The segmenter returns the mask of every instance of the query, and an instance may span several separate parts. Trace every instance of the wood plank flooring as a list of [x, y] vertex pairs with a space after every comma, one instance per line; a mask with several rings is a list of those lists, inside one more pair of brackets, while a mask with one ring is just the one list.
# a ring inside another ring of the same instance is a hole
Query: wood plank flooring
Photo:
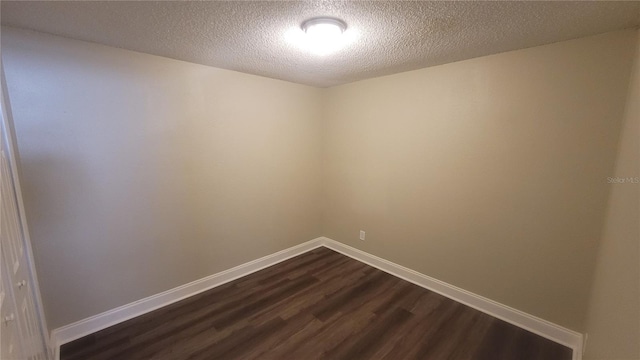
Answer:
[[61, 360], [92, 359], [387, 359], [469, 359], [560, 360], [571, 359], [571, 350], [560, 345], [325, 248], [319, 248], [312, 251], [203, 293], [64, 345], [61, 349]]

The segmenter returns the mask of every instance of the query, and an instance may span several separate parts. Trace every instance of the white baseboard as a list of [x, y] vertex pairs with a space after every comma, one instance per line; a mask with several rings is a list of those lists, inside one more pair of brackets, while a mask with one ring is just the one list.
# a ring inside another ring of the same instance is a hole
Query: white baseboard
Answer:
[[573, 360], [582, 360], [582, 334], [576, 332], [470, 292], [346, 245], [325, 237], [321, 237], [304, 243], [189, 283], [79, 321], [53, 330], [51, 334], [51, 343], [55, 350], [56, 360], [59, 360], [59, 347], [66, 343], [176, 302], [247, 275], [322, 246], [326, 247], [422, 287], [529, 331], [573, 349]]
[[64, 344], [101, 330], [176, 302], [247, 275], [322, 246], [323, 237], [315, 239], [278, 252], [192, 282], [99, 314], [53, 330], [51, 334], [51, 343], [55, 348], [55, 352], [59, 354], [59, 347]]
[[497, 318], [563, 345], [573, 349], [573, 360], [582, 360], [582, 334], [573, 331], [526, 313], [470, 292], [436, 279], [357, 249], [325, 237], [321, 243], [326, 247], [410, 282]]

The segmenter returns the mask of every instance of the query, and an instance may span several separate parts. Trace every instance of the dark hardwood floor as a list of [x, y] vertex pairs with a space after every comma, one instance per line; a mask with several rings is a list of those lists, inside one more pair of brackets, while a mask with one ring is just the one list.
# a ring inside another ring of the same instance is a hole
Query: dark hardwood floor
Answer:
[[187, 299], [64, 345], [61, 349], [61, 360], [84, 359], [391, 359], [504, 359], [525, 360], [529, 359], [552, 360], [571, 359], [571, 350], [565, 347], [325, 248], [320, 248]]

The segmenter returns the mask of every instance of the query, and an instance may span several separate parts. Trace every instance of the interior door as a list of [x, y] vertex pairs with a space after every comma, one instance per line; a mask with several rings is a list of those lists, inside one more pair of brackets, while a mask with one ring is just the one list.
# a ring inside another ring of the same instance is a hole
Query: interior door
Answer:
[[[8, 274], [13, 271], [13, 265], [4, 260], [4, 254], [15, 250], [8, 248], [4, 241], [0, 241], [0, 322], [0, 359], [18, 359], [22, 358], [19, 331], [17, 321], [17, 313], [11, 293], [12, 284]], [[4, 216], [0, 216], [0, 229], [5, 229]], [[5, 193], [0, 187], [0, 201]], [[4, 144], [0, 135], [0, 150]], [[0, 180], [4, 177], [0, 171]]]
[[[1, 112], [0, 153], [0, 257], [0, 269], [2, 280], [2, 288], [0, 292], [1, 304], [0, 347], [0, 360], [46, 360], [49, 354], [44, 336], [44, 321], [39, 312], [35, 301], [34, 272], [29, 261], [31, 252], [24, 232], [23, 221], [17, 197], [19, 193], [12, 167], [12, 149], [8, 130], [8, 121], [9, 111], [4, 95], [0, 95]], [[3, 78], [2, 89], [3, 94], [6, 88]]]
[[16, 312], [15, 317], [22, 349], [22, 357], [28, 359], [44, 359], [39, 331], [39, 325], [25, 255], [24, 244], [13, 183], [5, 146], [6, 142], [4, 142], [0, 154], [1, 203], [0, 214], [0, 240], [3, 245], [2, 251], [6, 265], [7, 286], [12, 286], [12, 292]]
[[0, 359], [21, 359], [25, 357], [21, 354], [21, 349], [18, 325], [17, 322], [17, 313], [13, 301], [8, 296], [7, 290], [12, 286], [9, 280], [8, 273], [6, 270], [5, 261], [1, 261], [0, 268], [0, 276], [2, 280], [0, 283], [0, 319], [2, 323], [0, 325]]
[[[12, 292], [12, 284], [10, 278], [9, 273], [13, 272], [14, 265], [5, 260], [5, 253], [15, 252], [15, 249], [9, 249], [9, 244], [5, 244], [4, 239], [0, 243], [0, 331], [0, 359], [23, 359], [21, 351], [22, 347], [20, 343], [20, 334], [17, 321], [17, 313]], [[0, 229], [4, 229], [5, 225], [4, 216], [0, 217]], [[2, 186], [0, 186], [0, 205], [5, 194]], [[0, 136], [0, 150], [4, 147], [3, 136]], [[4, 174], [0, 170], [0, 182], [4, 178]], [[5, 213], [0, 210], [1, 215]]]

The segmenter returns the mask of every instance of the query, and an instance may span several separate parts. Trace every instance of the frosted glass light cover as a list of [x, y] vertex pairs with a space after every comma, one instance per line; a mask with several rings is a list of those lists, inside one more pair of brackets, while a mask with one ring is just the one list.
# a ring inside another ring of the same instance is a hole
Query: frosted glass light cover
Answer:
[[313, 52], [322, 55], [330, 53], [338, 49], [343, 46], [343, 34], [346, 29], [346, 24], [340, 20], [328, 18], [317, 18], [305, 21], [302, 26], [306, 36], [305, 36], [308, 48]]

